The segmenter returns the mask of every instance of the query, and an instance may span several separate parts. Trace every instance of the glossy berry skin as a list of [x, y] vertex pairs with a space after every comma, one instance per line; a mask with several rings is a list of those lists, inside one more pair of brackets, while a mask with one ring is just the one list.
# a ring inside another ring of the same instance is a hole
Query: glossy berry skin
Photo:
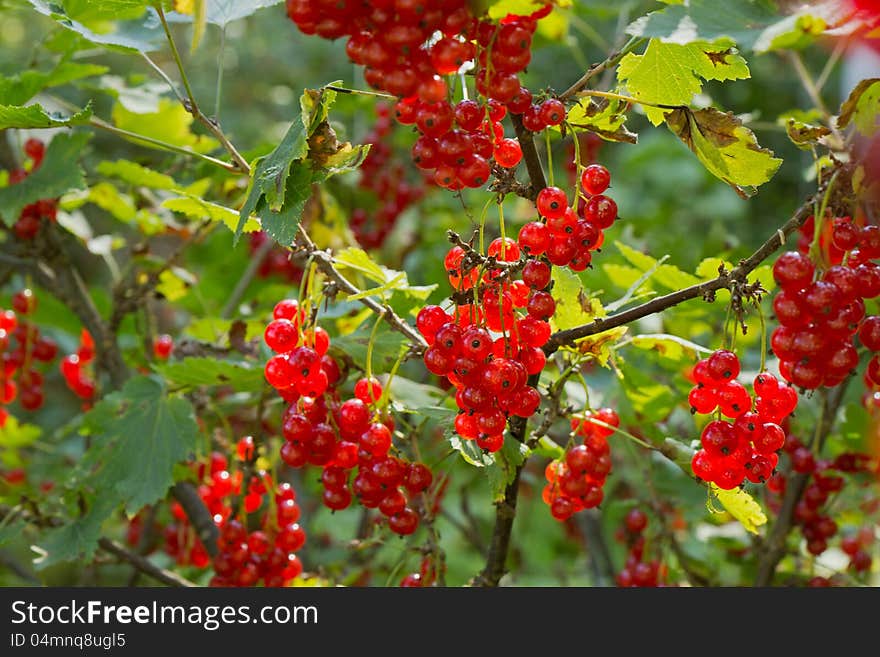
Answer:
[[166, 333], [164, 333], [156, 338], [156, 340], [153, 344], [153, 355], [160, 360], [167, 360], [174, 348], [174, 341], [172, 337]]
[[553, 186], [542, 189], [539, 193], [536, 202], [538, 212], [544, 217], [549, 219], [562, 217], [568, 208], [568, 201], [564, 190]]
[[603, 194], [610, 185], [610, 174], [607, 168], [599, 164], [590, 164], [581, 172], [581, 185], [585, 193], [592, 195]]

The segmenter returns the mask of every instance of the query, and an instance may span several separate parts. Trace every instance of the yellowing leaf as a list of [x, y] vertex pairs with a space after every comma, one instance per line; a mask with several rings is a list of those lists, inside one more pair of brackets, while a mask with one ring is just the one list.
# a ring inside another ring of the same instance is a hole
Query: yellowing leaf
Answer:
[[661, 356], [674, 361], [681, 361], [687, 356], [696, 356], [702, 353], [711, 353], [710, 349], [680, 337], [668, 334], [641, 334], [632, 337], [630, 341], [633, 346], [643, 349], [656, 351]]
[[612, 351], [612, 347], [627, 333], [628, 327], [623, 326], [613, 328], [579, 340], [576, 348], [579, 353], [592, 356], [602, 367], [607, 367], [609, 362]]
[[174, 0], [173, 6], [175, 11], [182, 14], [191, 15], [194, 13], [195, 0]]
[[550, 320], [554, 330], [565, 330], [591, 322], [597, 317], [606, 317], [605, 311], [598, 299], [587, 297], [579, 277], [567, 268], [555, 267], [552, 273], [553, 286], [552, 294], [556, 303], [556, 312]]
[[[187, 195], [165, 200], [162, 206], [176, 212], [182, 213], [188, 217], [202, 220], [207, 219], [213, 221], [222, 221], [231, 231], [235, 231], [239, 221], [239, 212], [205, 200], [193, 195]], [[244, 225], [242, 231], [248, 233], [260, 230], [260, 222], [251, 216]]]
[[709, 108], [694, 111], [686, 108], [671, 111], [666, 120], [669, 127], [696, 155], [706, 168], [714, 175], [730, 185], [744, 198], [756, 194], [756, 187], [770, 180], [783, 161], [774, 157], [772, 151], [759, 146], [753, 133], [743, 125], [741, 120], [732, 114]]
[[745, 529], [751, 533], [758, 534], [758, 528], [767, 523], [767, 517], [759, 504], [750, 494], [739, 488], [728, 490], [721, 489], [713, 483], [709, 483], [711, 491], [727, 511], [742, 524]]
[[172, 302], [183, 298], [188, 292], [189, 286], [195, 282], [191, 274], [177, 267], [173, 267], [162, 272], [159, 277], [159, 283], [155, 289], [168, 300]]
[[590, 131], [609, 141], [632, 143], [637, 143], [637, 135], [627, 130], [624, 125], [628, 103], [618, 100], [610, 100], [602, 98], [589, 98], [585, 97], [570, 109], [567, 116], [567, 122], [574, 128], [582, 128]]
[[[684, 45], [662, 42], [657, 39], [651, 39], [643, 55], [628, 53], [620, 62], [617, 72], [619, 82], [625, 85], [631, 96], [647, 103], [672, 106], [689, 105], [694, 96], [702, 90], [702, 80], [732, 80], [749, 78], [750, 74], [746, 61], [732, 49], [721, 45], [715, 45], [703, 42], [695, 42]], [[645, 110], [647, 118], [655, 125], [659, 125], [671, 108], [662, 108], [646, 106]]]
[[[181, 104], [162, 97], [159, 102], [158, 112], [138, 113], [129, 110], [119, 103], [115, 104], [112, 111], [113, 123], [119, 128], [179, 146], [188, 147], [199, 153], [205, 153], [214, 149], [218, 144], [215, 140], [207, 136], [194, 134], [190, 129], [194, 118]], [[147, 147], [153, 147], [150, 143], [132, 140]]]
[[855, 128], [858, 132], [866, 136], [872, 136], [880, 127], [880, 87], [880, 78], [864, 79], [855, 87], [841, 107], [841, 111], [837, 121], [837, 127], [843, 129], [853, 120]]

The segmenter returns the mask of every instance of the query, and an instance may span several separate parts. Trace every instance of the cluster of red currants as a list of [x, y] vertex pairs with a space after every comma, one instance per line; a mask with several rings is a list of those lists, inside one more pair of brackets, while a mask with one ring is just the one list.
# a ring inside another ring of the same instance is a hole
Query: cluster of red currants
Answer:
[[763, 372], [755, 377], [753, 386], [756, 397], [755, 402], [744, 386], [736, 380], [740, 373], [740, 363], [736, 354], [728, 350], [718, 350], [696, 364], [691, 375], [695, 385], [688, 397], [693, 413], [709, 414], [717, 410], [733, 422], [717, 419], [706, 424], [701, 433], [701, 448], [692, 457], [692, 470], [696, 476], [728, 491], [738, 486], [747, 478], [751, 483], [763, 483], [771, 477], [778, 463], [779, 451], [785, 445], [786, 433], [782, 426], [785, 420], [796, 408], [798, 399], [795, 389], [781, 383], [771, 373]]
[[618, 587], [657, 587], [661, 581], [661, 562], [657, 559], [645, 560], [645, 530], [648, 524], [648, 516], [638, 508], [632, 508], [627, 513], [624, 518], [621, 536], [628, 546], [628, 553], [624, 566], [615, 577], [615, 582]]
[[569, 205], [565, 191], [553, 186], [544, 188], [537, 196], [536, 205], [542, 220], [526, 223], [520, 230], [518, 237], [519, 246], [531, 257], [543, 256], [554, 266], [567, 266], [574, 271], [582, 271], [589, 267], [592, 259], [592, 252], [600, 248], [604, 240], [604, 230], [610, 227], [616, 219], [618, 209], [616, 203], [604, 193], [610, 185], [610, 173], [602, 164], [591, 164], [583, 169], [580, 180], [584, 195], [579, 195], [578, 213]]
[[[304, 272], [302, 268], [293, 263], [288, 250], [274, 244], [268, 251], [257, 269], [257, 276], [264, 279], [274, 276], [295, 284], [300, 283]], [[272, 239], [263, 231], [250, 232], [249, 243], [249, 253], [253, 257], [263, 244]]]
[[[39, 231], [42, 220], [55, 221], [57, 216], [57, 199], [42, 199], [25, 206], [22, 210], [18, 219], [12, 228], [19, 239], [33, 239]], [[12, 170], [9, 177], [9, 184], [13, 185], [20, 182], [40, 167], [45, 155], [45, 147], [43, 142], [34, 138], [29, 138], [23, 146], [23, 152], [29, 160], [29, 166]]]
[[267, 363], [265, 369], [266, 378], [290, 405], [283, 417], [282, 432], [285, 440], [280, 453], [282, 460], [291, 467], [302, 467], [307, 464], [322, 466], [323, 504], [334, 511], [348, 508], [355, 494], [365, 508], [379, 508], [392, 531], [400, 535], [412, 534], [418, 526], [419, 515], [410, 503], [431, 485], [433, 476], [429, 468], [421, 463], [412, 463], [390, 453], [394, 427], [393, 418], [380, 414], [379, 403], [383, 397], [382, 385], [374, 378], [361, 378], [354, 385], [354, 397], [342, 402], [339, 387], [343, 379], [337, 362], [327, 353], [331, 339], [321, 327], [304, 328], [305, 318], [297, 301], [288, 299], [276, 304], [273, 316], [264, 333], [266, 345], [276, 353]]
[[[880, 257], [880, 226], [856, 227], [848, 217], [837, 217], [825, 224], [831, 228], [819, 234], [826, 236], [826, 249], [831, 264], [819, 272], [807, 252], [788, 251], [780, 255], [773, 265], [773, 276], [780, 288], [773, 300], [774, 313], [780, 325], [772, 332], [771, 348], [780, 361], [779, 369], [783, 377], [801, 389], [838, 386], [858, 366], [859, 356], [852, 339], [857, 333], [865, 346], [873, 351], [880, 349], [880, 320], [875, 316], [865, 317], [865, 300], [880, 296], [880, 266], [871, 261]], [[872, 387], [880, 384], [880, 360], [874, 359], [866, 374], [866, 382]]]
[[[303, 566], [296, 554], [305, 544], [306, 533], [298, 523], [300, 512], [294, 489], [287, 483], [275, 484], [271, 475], [260, 470], [251, 477], [244, 498], [244, 511], [248, 514], [258, 513], [265, 505], [266, 510], [258, 520], [259, 529], [251, 529], [233, 515], [235, 499], [242, 493], [243, 471], [229, 472], [227, 456], [215, 451], [208, 464], [198, 464], [196, 473], [200, 482], [198, 492], [219, 529], [218, 553], [212, 560], [192, 528], [182, 507], [176, 502], [172, 503], [171, 511], [175, 521], [166, 527], [164, 533], [166, 553], [176, 558], [178, 565], [189, 564], [201, 569], [213, 564], [215, 574], [210, 581], [210, 586], [255, 586], [261, 580], [269, 587], [282, 587], [301, 574]], [[245, 437], [238, 444], [239, 459], [246, 460], [254, 444]], [[267, 504], [268, 494], [272, 500]]]
[[[461, 0], [385, 0], [381, 2], [350, 1], [329, 3], [312, 0], [287, 0], [287, 13], [303, 33], [334, 39], [347, 36], [346, 53], [351, 61], [365, 67], [364, 77], [369, 85], [399, 98], [396, 118], [404, 125], [415, 125], [421, 135], [413, 148], [413, 158], [419, 167], [434, 172], [434, 182], [446, 188], [481, 187], [490, 177], [492, 161], [504, 168], [514, 168], [523, 156], [517, 139], [505, 137], [501, 121], [508, 111], [522, 115], [523, 126], [535, 132], [564, 121], [566, 114], [564, 103], [552, 97], [535, 104], [531, 92], [520, 83], [519, 75], [531, 61], [531, 43], [538, 21], [553, 10], [549, 3], [530, 15], [508, 15], [496, 23], [473, 15], [469, 4]], [[465, 66], [473, 67], [476, 93], [484, 102], [465, 98], [455, 105], [449, 103], [450, 89], [445, 77], [464, 70]]]
[[377, 119], [371, 131], [361, 140], [371, 146], [369, 154], [359, 169], [359, 188], [372, 193], [375, 198], [375, 210], [371, 211], [359, 204], [351, 213], [350, 226], [359, 244], [366, 249], [378, 248], [382, 245], [404, 211], [423, 197], [425, 193], [425, 186], [412, 184], [407, 181], [406, 169], [402, 163], [396, 160], [393, 146], [391, 142], [392, 122], [390, 116], [390, 107], [384, 103], [376, 106]]
[[[4, 425], [9, 414], [3, 406], [10, 404], [17, 399], [22, 409], [31, 411], [41, 408], [44, 402], [43, 383], [43, 374], [34, 367], [38, 362], [47, 363], [55, 359], [58, 349], [54, 341], [41, 335], [38, 327], [26, 318], [36, 310], [37, 298], [28, 287], [14, 294], [12, 298], [12, 309], [0, 311], [0, 352], [3, 364], [2, 395], [0, 402], [0, 426]], [[16, 342], [12, 348], [11, 340]]]
[[601, 408], [594, 411], [589, 410], [571, 419], [572, 435], [583, 439], [582, 443], [567, 449], [562, 459], [552, 461], [545, 467], [545, 477], [547, 481], [542, 493], [542, 499], [550, 508], [551, 516], [562, 522], [581, 510], [597, 507], [604, 499], [604, 483], [612, 468], [610, 449], [607, 439], [620, 424], [619, 415], [611, 408]]
[[[838, 525], [829, 514], [831, 505], [837, 494], [843, 490], [847, 482], [844, 475], [850, 476], [863, 471], [872, 477], [872, 460], [868, 454], [844, 451], [833, 460], [817, 459], [811, 449], [794, 436], [789, 436], [783, 449], [790, 462], [792, 473], [809, 476], [808, 482], [794, 509], [793, 517], [805, 541], [807, 552], [815, 556], [821, 555], [828, 549], [830, 540], [839, 533]], [[870, 568], [871, 558], [857, 536], [850, 535], [841, 539], [841, 549], [850, 556], [850, 567], [857, 572], [864, 572]], [[769, 500], [770, 508], [778, 512], [788, 484], [786, 477], [780, 472], [768, 481], [768, 489], [773, 495]]]
[[485, 264], [489, 269], [481, 272], [479, 266], [472, 268], [471, 257], [475, 255], [458, 246], [452, 247], [445, 260], [450, 282], [457, 290], [473, 292], [449, 313], [434, 304], [422, 308], [417, 317], [417, 327], [429, 345], [423, 356], [426, 368], [433, 374], [445, 377], [456, 389], [456, 402], [460, 411], [455, 420], [455, 431], [466, 440], [475, 439], [482, 449], [493, 453], [502, 447], [507, 418], [511, 415], [527, 418], [532, 416], [540, 404], [540, 394], [528, 382], [529, 376], [540, 374], [547, 360], [542, 348], [550, 337], [551, 329], [548, 321], [555, 311], [555, 302], [551, 294], [543, 290], [550, 283], [550, 267], [539, 260], [529, 260], [522, 272], [522, 280], [510, 282], [502, 270], [492, 267], [500, 263], [514, 263], [520, 259], [520, 247], [511, 238], [498, 238], [489, 245]]
[[82, 400], [86, 406], [90, 405], [95, 395], [96, 387], [92, 362], [93, 363], [95, 356], [95, 345], [91, 335], [84, 327], [81, 331], [80, 343], [76, 353], [67, 355], [61, 360], [60, 369], [63, 378], [68, 388]]

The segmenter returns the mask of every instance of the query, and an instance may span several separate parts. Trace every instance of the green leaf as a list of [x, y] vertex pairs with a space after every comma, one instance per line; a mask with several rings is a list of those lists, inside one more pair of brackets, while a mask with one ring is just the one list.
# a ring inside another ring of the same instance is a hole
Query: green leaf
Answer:
[[774, 3], [764, 0], [730, 0], [725, 2], [722, 11], [716, 0], [690, 0], [687, 5], [681, 4], [658, 10], [636, 20], [627, 27], [627, 33], [635, 36], [654, 37], [670, 43], [687, 44], [697, 41], [715, 42], [720, 39], [731, 40], [744, 49], [750, 49], [760, 53], [780, 48], [802, 47], [814, 41], [816, 37], [824, 31], [827, 23], [833, 22], [832, 16], [824, 16], [832, 7], [803, 4], [787, 15], [781, 13]]
[[709, 172], [730, 185], [744, 198], [756, 194], [756, 187], [770, 180], [783, 161], [774, 157], [772, 151], [759, 146], [753, 133], [743, 125], [741, 120], [732, 114], [709, 108], [698, 110], [683, 108], [672, 111], [667, 118], [667, 125], [697, 156]]
[[[223, 222], [231, 231], [235, 231], [239, 220], [239, 214], [234, 210], [205, 200], [195, 195], [185, 194], [187, 195], [166, 199], [161, 206], [182, 214], [192, 219], [202, 220], [219, 221]], [[242, 231], [248, 233], [260, 230], [260, 223], [251, 216], [245, 224]]]
[[615, 246], [629, 263], [641, 271], [646, 272], [654, 270], [651, 279], [667, 288], [677, 290], [697, 284], [701, 281], [696, 277], [672, 265], [658, 263], [656, 259], [649, 255], [641, 252], [619, 241], [614, 241]]
[[847, 99], [842, 105], [837, 121], [837, 127], [842, 130], [853, 121], [856, 130], [863, 135], [870, 137], [880, 129], [880, 78], [871, 78], [860, 81], [850, 93]]
[[204, 0], [207, 7], [207, 22], [223, 27], [233, 21], [248, 17], [260, 9], [280, 4], [283, 0]]
[[281, 142], [270, 154], [257, 160], [254, 165], [245, 200], [239, 214], [239, 221], [234, 238], [237, 243], [247, 219], [255, 213], [260, 219], [264, 231], [279, 244], [290, 246], [294, 241], [303, 210], [312, 193], [312, 183], [320, 183], [335, 174], [350, 170], [362, 164], [368, 151], [366, 147], [354, 147], [347, 143], [340, 143], [327, 120], [329, 110], [337, 95], [335, 91], [322, 86], [321, 90], [306, 89], [300, 99], [301, 112], [298, 120], [294, 120]]
[[677, 361], [695, 357], [702, 353], [711, 354], [712, 350], [680, 337], [668, 334], [641, 334], [632, 337], [629, 343], [638, 348], [656, 352], [661, 356], [670, 360]]
[[[678, 106], [689, 105], [695, 95], [702, 91], [702, 79], [723, 81], [749, 78], [750, 74], [745, 60], [727, 46], [700, 42], [684, 45], [662, 42], [653, 38], [642, 55], [628, 53], [620, 62], [617, 72], [619, 82], [625, 85], [631, 96], [641, 101], [657, 105]], [[645, 106], [646, 117], [656, 126], [660, 124], [671, 108]]]
[[[115, 127], [178, 146], [185, 147], [199, 153], [206, 153], [218, 147], [217, 141], [207, 136], [194, 134], [191, 129], [194, 118], [181, 104], [163, 97], [159, 102], [159, 111], [139, 113], [130, 110], [117, 101], [112, 110], [112, 117]], [[129, 140], [150, 148], [158, 148], [146, 142], [132, 139]]]
[[556, 303], [556, 310], [550, 321], [555, 330], [565, 330], [589, 323], [598, 317], [606, 316], [605, 311], [597, 297], [588, 297], [577, 274], [566, 268], [560, 267], [554, 267], [552, 271], [552, 295]]
[[389, 394], [392, 406], [397, 412], [415, 413], [445, 423], [451, 423], [456, 411], [442, 404], [448, 396], [435, 386], [420, 383], [396, 374], [391, 381]]
[[116, 178], [134, 186], [156, 189], [169, 190], [177, 188], [177, 183], [170, 176], [158, 172], [128, 160], [118, 160], [114, 162], [104, 161], [97, 166], [97, 173], [107, 177]]
[[345, 299], [349, 301], [368, 296], [379, 296], [384, 298], [384, 293], [397, 291], [401, 292], [412, 298], [424, 301], [438, 285], [420, 286], [410, 286], [406, 272], [393, 270], [378, 264], [362, 249], [355, 247], [348, 247], [334, 256], [334, 263], [338, 270], [350, 272], [359, 279], [365, 279], [378, 285], [364, 290], [359, 294], [349, 296]]
[[24, 423], [20, 423], [15, 417], [10, 415], [0, 429], [0, 448], [5, 449], [16, 449], [29, 446], [40, 437], [42, 430], [39, 426]]
[[[289, 174], [286, 178], [286, 187], [282, 198], [284, 204], [279, 211], [274, 211], [261, 199], [262, 207], [258, 213], [262, 228], [273, 240], [284, 246], [291, 246], [294, 242], [304, 208], [312, 193], [313, 172], [307, 161], [298, 160], [291, 166]], [[245, 231], [246, 224], [242, 225], [240, 213], [236, 236]]]
[[41, 166], [19, 183], [0, 189], [0, 215], [5, 223], [10, 226], [16, 221], [24, 207], [41, 199], [58, 197], [67, 192], [85, 188], [83, 172], [76, 163], [80, 156], [90, 135], [86, 133], [57, 134], [49, 144]]
[[120, 19], [131, 19], [141, 17], [151, 2], [147, 0], [63, 0], [62, 4], [65, 10], [70, 17], [88, 24], [97, 24]]
[[231, 386], [238, 392], [260, 392], [265, 384], [263, 369], [246, 362], [237, 362], [205, 357], [188, 357], [181, 360], [153, 365], [153, 369], [163, 376], [170, 384], [190, 389], [202, 386]]
[[[547, 3], [546, 0], [489, 0], [486, 2], [478, 2], [479, 6], [474, 8], [474, 13], [479, 15], [484, 7], [488, 7], [488, 16], [494, 20], [499, 20], [509, 15], [522, 16], [528, 16], [544, 8]], [[572, 6], [572, 0], [553, 0], [552, 4], [557, 7], [566, 8]], [[558, 12], [553, 11], [550, 16], [542, 18], [539, 24], [539, 28], [551, 16], [558, 15]], [[472, 8], [475, 3], [472, 1]]]
[[0, 105], [0, 130], [9, 128], [30, 129], [84, 125], [89, 123], [92, 113], [90, 104], [84, 108], [71, 115], [66, 115], [56, 112], [49, 112], [37, 103], [25, 107], [12, 105]]
[[695, 271], [696, 275], [702, 280], [710, 280], [719, 276], [719, 271], [722, 266], [727, 272], [734, 268], [731, 262], [715, 257], [709, 257], [700, 262]]
[[[381, 329], [375, 334], [372, 353], [372, 366], [376, 371], [380, 371], [393, 365], [400, 353], [401, 345], [405, 343], [405, 338], [397, 332]], [[332, 341], [332, 347], [353, 359], [357, 364], [365, 364], [367, 359], [367, 352], [370, 340], [370, 330], [360, 330], [352, 334], [334, 337]]]
[[173, 482], [172, 472], [174, 465], [186, 459], [195, 447], [199, 431], [191, 403], [183, 397], [169, 395], [165, 383], [155, 377], [141, 376], [129, 380], [121, 391], [109, 394], [84, 416], [81, 432], [90, 436], [92, 445], [83, 458], [83, 470], [89, 473], [88, 482], [95, 490], [124, 503], [128, 511], [132, 513], [164, 497]]
[[463, 439], [457, 434], [453, 432], [449, 434], [448, 439], [451, 447], [460, 454], [465, 461], [471, 465], [481, 468], [488, 467], [494, 463], [492, 456], [486, 453], [477, 445], [475, 440], [467, 440]]
[[80, 559], [89, 560], [95, 552], [103, 524], [119, 505], [114, 496], [106, 495], [96, 495], [86, 513], [63, 526], [47, 531], [40, 542], [39, 550], [43, 555], [34, 560], [35, 569], [41, 570], [55, 564]]
[[[115, 21], [108, 25], [106, 21], [101, 21], [101, 29], [94, 30], [67, 14], [64, 9], [54, 3], [49, 3], [42, 0], [27, 0], [36, 11], [53, 19], [67, 29], [77, 33], [90, 43], [116, 50], [134, 53], [151, 52], [161, 48], [165, 43], [165, 34], [157, 13], [151, 7], [136, 19]], [[109, 19], [119, 17], [120, 0], [90, 4], [102, 9], [102, 17]], [[140, 2], [134, 3], [123, 2], [130, 10], [132, 4], [145, 4]]]
[[504, 500], [507, 486], [514, 481], [518, 469], [526, 460], [531, 452], [525, 444], [508, 437], [506, 437], [500, 450], [494, 453], [494, 463], [489, 467], [487, 472], [493, 496], [493, 502], [500, 502]]
[[104, 66], [71, 62], [61, 62], [51, 71], [46, 72], [38, 71], [26, 71], [12, 77], [0, 77], [0, 96], [7, 105], [23, 105], [36, 94], [44, 89], [61, 85], [72, 81], [105, 73], [109, 69]]

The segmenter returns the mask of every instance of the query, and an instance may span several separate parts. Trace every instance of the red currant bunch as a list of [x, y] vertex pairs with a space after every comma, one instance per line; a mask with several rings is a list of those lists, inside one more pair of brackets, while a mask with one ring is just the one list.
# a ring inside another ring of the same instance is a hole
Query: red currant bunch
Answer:
[[392, 531], [400, 535], [413, 534], [419, 523], [419, 516], [411, 502], [432, 484], [432, 473], [426, 465], [408, 461], [391, 453], [395, 426], [392, 416], [380, 412], [379, 403], [383, 398], [383, 389], [378, 379], [363, 377], [354, 384], [354, 397], [343, 400], [339, 387], [343, 381], [338, 363], [327, 353], [331, 339], [322, 327], [307, 328], [302, 325], [305, 319], [297, 301], [290, 299], [276, 303], [273, 316], [263, 335], [266, 343], [276, 354], [265, 365], [266, 378], [289, 404], [282, 421], [282, 433], [285, 440], [280, 453], [282, 460], [291, 467], [300, 468], [308, 464], [322, 467], [323, 505], [335, 511], [347, 508], [355, 496], [365, 508], [379, 508]]
[[14, 294], [12, 300], [12, 309], [0, 310], [0, 357], [3, 363], [2, 380], [2, 398], [0, 398], [0, 427], [5, 423], [8, 413], [4, 407], [17, 399], [22, 409], [30, 411], [39, 409], [44, 404], [43, 383], [43, 375], [37, 368], [38, 363], [48, 363], [56, 358], [58, 350], [56, 343], [51, 339], [41, 335], [39, 328], [28, 318], [36, 309], [37, 299], [32, 290], [26, 288]]
[[[870, 352], [880, 350], [880, 318], [865, 315], [865, 300], [874, 298], [880, 294], [880, 265], [874, 262], [880, 255], [880, 226], [856, 226], [849, 217], [835, 217], [824, 222], [819, 233], [819, 251], [822, 255], [822, 264], [818, 268], [810, 257], [808, 245], [799, 244], [799, 251], [788, 251], [779, 256], [773, 266], [773, 275], [780, 289], [773, 300], [773, 310], [779, 323], [771, 338], [772, 349], [780, 361], [779, 370], [784, 378], [803, 390], [837, 386], [858, 366], [859, 356], [854, 343], [855, 335]], [[871, 391], [880, 380], [880, 360], [874, 359], [868, 366], [864, 381]]]
[[619, 417], [613, 409], [602, 408], [594, 411], [589, 410], [571, 419], [572, 434], [582, 439], [582, 443], [567, 449], [562, 459], [552, 461], [545, 467], [545, 477], [547, 481], [542, 493], [542, 499], [550, 508], [551, 516], [562, 522], [581, 510], [597, 507], [604, 499], [604, 483], [612, 468], [610, 449], [607, 439], [619, 425]]
[[701, 433], [701, 447], [692, 458], [693, 473], [702, 480], [715, 483], [719, 488], [728, 490], [739, 486], [745, 478], [754, 483], [763, 483], [772, 475], [778, 462], [778, 453], [785, 444], [786, 434], [782, 426], [785, 420], [797, 407], [797, 394], [790, 386], [782, 385], [771, 373], [763, 372], [756, 376], [753, 385], [756, 397], [754, 401], [745, 387], [735, 379], [740, 373], [740, 363], [735, 353], [727, 350], [718, 350], [695, 365], [691, 374], [696, 386], [690, 391], [688, 399], [694, 413], [708, 414], [717, 410], [731, 421], [717, 419], [706, 424]]
[[627, 544], [628, 550], [627, 556], [624, 566], [615, 577], [615, 582], [618, 587], [657, 587], [661, 580], [661, 564], [658, 559], [646, 560], [644, 555], [646, 542], [644, 533], [648, 523], [648, 516], [641, 510], [637, 508], [632, 508], [627, 513], [624, 519], [620, 538]]
[[579, 212], [575, 212], [569, 205], [565, 191], [557, 187], [546, 187], [539, 192], [536, 202], [540, 220], [527, 223], [521, 228], [518, 239], [520, 247], [530, 256], [535, 257], [543, 255], [553, 266], [567, 266], [574, 271], [582, 271], [590, 266], [593, 251], [599, 249], [604, 241], [604, 230], [610, 227], [617, 217], [617, 205], [611, 198], [602, 194], [610, 183], [610, 175], [605, 167], [599, 164], [594, 164], [584, 168], [580, 184], [588, 199], [580, 195]]
[[[420, 135], [413, 148], [413, 159], [420, 168], [430, 171], [436, 184], [451, 189], [483, 186], [490, 176], [492, 162], [505, 169], [517, 166], [523, 154], [516, 139], [505, 137], [501, 122], [507, 112], [528, 116], [528, 128], [537, 131], [563, 122], [566, 114], [563, 102], [550, 98], [536, 105], [530, 91], [521, 84], [518, 75], [531, 61], [531, 43], [538, 21], [553, 10], [550, 3], [529, 15], [507, 15], [497, 23], [476, 17], [466, 1], [419, 0], [400, 3], [343, 2], [332, 6], [313, 0], [287, 0], [287, 14], [302, 32], [330, 39], [346, 37], [346, 54], [352, 62], [364, 66], [364, 78], [369, 85], [399, 98], [395, 115], [401, 124], [415, 126]], [[450, 100], [450, 86], [446, 78], [467, 68], [474, 69], [475, 99], [464, 98], [454, 105]]]
[[[24, 207], [13, 227], [14, 232], [18, 238], [25, 240], [33, 239], [39, 231], [42, 220], [55, 221], [57, 217], [58, 199], [42, 199]], [[38, 169], [41, 165], [45, 155], [45, 146], [43, 142], [34, 138], [29, 138], [24, 145], [23, 150], [27, 160], [24, 168], [15, 169], [10, 172], [9, 181], [11, 185], [17, 184]]]
[[547, 361], [542, 348], [550, 337], [551, 329], [548, 321], [555, 311], [555, 302], [551, 294], [542, 289], [549, 285], [550, 269], [546, 264], [536, 260], [529, 261], [523, 270], [523, 280], [509, 282], [492, 264], [518, 262], [521, 254], [518, 244], [511, 239], [498, 238], [489, 245], [483, 274], [469, 262], [476, 255], [457, 245], [447, 254], [446, 263], [450, 283], [460, 291], [470, 291], [474, 293], [455, 306], [451, 314], [437, 306], [427, 306], [418, 313], [417, 327], [429, 345], [424, 354], [425, 367], [433, 374], [444, 377], [456, 390], [456, 402], [460, 410], [455, 422], [456, 432], [465, 440], [475, 440], [482, 449], [492, 453], [502, 448], [508, 416], [531, 417], [540, 405], [540, 394], [528, 382], [529, 377], [540, 373]]

